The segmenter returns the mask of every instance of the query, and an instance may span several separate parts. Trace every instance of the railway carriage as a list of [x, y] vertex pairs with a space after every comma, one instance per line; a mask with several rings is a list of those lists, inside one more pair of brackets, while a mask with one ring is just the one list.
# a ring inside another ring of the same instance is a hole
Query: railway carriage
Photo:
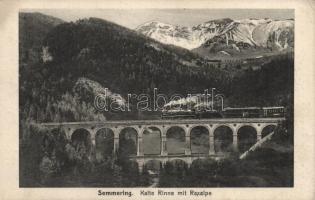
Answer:
[[285, 108], [281, 106], [277, 107], [246, 107], [234, 108], [228, 107], [221, 111], [214, 110], [200, 109], [196, 109], [196, 107], [190, 108], [184, 108], [180, 107], [180, 108], [176, 107], [176, 108], [168, 106], [162, 110], [162, 119], [175, 119], [198, 118], [252, 118], [263, 118], [284, 117], [285, 115]]
[[284, 117], [285, 115], [285, 108], [283, 107], [264, 107], [263, 106], [261, 115], [264, 117]]

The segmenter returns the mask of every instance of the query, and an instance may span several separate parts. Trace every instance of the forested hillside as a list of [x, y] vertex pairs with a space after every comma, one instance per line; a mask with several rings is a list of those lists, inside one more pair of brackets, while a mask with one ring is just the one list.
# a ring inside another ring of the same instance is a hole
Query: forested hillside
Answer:
[[249, 69], [235, 77], [232, 82], [231, 90], [231, 94], [228, 99], [230, 105], [237, 106], [284, 106], [289, 107], [293, 106], [293, 96], [294, 64], [294, 56], [292, 52], [288, 54], [280, 55], [274, 58], [270, 62], [263, 65], [260, 70], [255, 70]]
[[50, 31], [56, 26], [64, 22], [63, 20], [50, 16], [39, 13], [19, 13], [19, 63], [21, 68], [30, 64], [35, 64], [41, 60], [42, 44], [44, 39], [48, 33]]
[[[133, 31], [103, 20], [92, 18], [78, 21], [74, 23], [64, 23], [51, 30], [44, 39], [43, 46], [47, 48], [52, 59], [46, 62], [41, 61], [25, 69], [20, 69], [20, 99], [21, 117], [38, 121], [58, 121], [58, 119], [46, 117], [47, 113], [57, 113], [55, 105], [64, 100], [64, 95], [71, 99], [76, 99], [73, 89], [78, 79], [84, 77], [97, 82], [101, 85], [123, 96], [129, 94], [152, 93], [154, 88], [158, 88], [159, 92], [167, 94], [177, 93], [182, 94], [201, 92], [206, 88], [215, 87], [222, 91], [226, 91], [231, 79], [228, 73], [208, 65], [204, 65], [201, 58], [187, 50], [163, 45]], [[90, 101], [85, 103], [88, 110], [94, 103]], [[77, 117], [73, 120], [80, 120], [91, 117]], [[98, 112], [92, 108], [89, 113]], [[73, 101], [82, 104], [79, 100]], [[71, 108], [65, 110], [75, 110]]]

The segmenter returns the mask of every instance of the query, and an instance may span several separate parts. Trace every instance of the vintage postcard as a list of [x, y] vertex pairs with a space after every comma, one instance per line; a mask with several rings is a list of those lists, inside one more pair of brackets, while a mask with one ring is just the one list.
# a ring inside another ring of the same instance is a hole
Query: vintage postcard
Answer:
[[[230, 199], [314, 199], [314, 136], [312, 126], [314, 110], [313, 102], [314, 80], [314, 1], [284, 1], [278, 4], [243, 1], [221, 1], [164, 1], [150, 2], [138, 1], [126, 2], [98, 1], [91, 3], [77, 1], [59, 2], [27, 1], [23, 2], [3, 2], [2, 27], [6, 33], [1, 44], [9, 47], [7, 51], [1, 46], [5, 62], [1, 79], [1, 88], [13, 94], [13, 101], [1, 93], [1, 99], [8, 99], [0, 103], [8, 112], [1, 116], [1, 125], [12, 128], [9, 139], [1, 133], [2, 146], [8, 146], [0, 156], [7, 163], [2, 176], [0, 197], [4, 199]], [[7, 185], [10, 176], [15, 183]], [[7, 157], [14, 154], [11, 160]], [[16, 149], [8, 153], [10, 148]]]

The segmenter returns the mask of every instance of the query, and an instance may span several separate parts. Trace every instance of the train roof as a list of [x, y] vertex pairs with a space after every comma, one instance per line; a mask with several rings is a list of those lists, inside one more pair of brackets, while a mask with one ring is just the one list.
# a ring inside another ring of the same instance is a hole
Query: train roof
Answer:
[[194, 108], [203, 107], [207, 107], [211, 106], [211, 102], [201, 102], [203, 103], [199, 103], [194, 106]]
[[260, 109], [260, 107], [241, 107], [237, 108], [236, 106], [236, 108], [228, 107], [224, 109], [227, 110], [238, 110], [251, 109]]
[[285, 108], [282, 106], [279, 106], [275, 107], [263, 107], [263, 109], [276, 109]]
[[258, 109], [262, 109], [260, 108], [265, 109], [280, 109], [285, 107], [281, 106], [274, 106], [272, 107], [226, 107], [225, 110], [244, 110], [249, 109], [247, 110]]

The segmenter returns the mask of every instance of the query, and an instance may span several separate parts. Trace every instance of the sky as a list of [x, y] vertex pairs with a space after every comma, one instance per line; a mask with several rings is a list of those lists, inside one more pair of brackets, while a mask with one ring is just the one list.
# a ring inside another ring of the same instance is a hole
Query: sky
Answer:
[[59, 18], [65, 21], [75, 21], [79, 19], [93, 17], [101, 18], [106, 20], [111, 21], [123, 26], [133, 29], [146, 22], [153, 21], [159, 21], [170, 24], [190, 27], [210, 20], [224, 18], [238, 19], [253, 18], [289, 19], [294, 18], [294, 10], [284, 9], [82, 9], [78, 10], [58, 9], [43, 9], [39, 10], [25, 10], [22, 12], [39, 12]]

